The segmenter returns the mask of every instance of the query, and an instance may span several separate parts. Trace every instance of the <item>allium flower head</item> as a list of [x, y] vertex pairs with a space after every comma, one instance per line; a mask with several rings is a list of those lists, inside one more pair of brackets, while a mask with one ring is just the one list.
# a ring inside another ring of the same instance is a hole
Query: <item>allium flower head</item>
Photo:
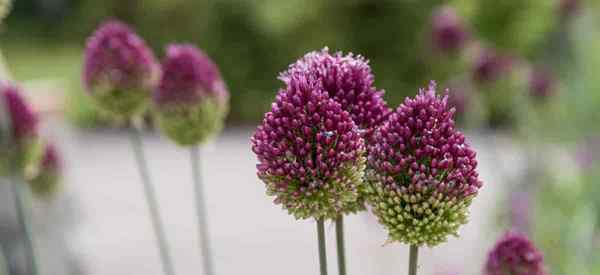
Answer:
[[529, 76], [529, 86], [530, 94], [536, 99], [542, 100], [546, 99], [554, 93], [555, 84], [555, 80], [551, 74], [546, 70], [538, 68], [532, 70]]
[[545, 275], [546, 273], [543, 264], [543, 257], [540, 251], [523, 235], [512, 232], [508, 232], [496, 244], [489, 254], [485, 268], [485, 275]]
[[202, 142], [211, 135], [221, 130], [228, 108], [227, 103], [228, 93], [217, 66], [209, 57], [196, 47], [189, 45], [170, 45], [167, 49], [165, 58], [162, 63], [162, 75], [160, 83], [154, 94], [154, 103], [157, 111], [160, 127], [168, 136], [181, 145], [190, 145]]
[[344, 55], [340, 52], [330, 53], [327, 47], [319, 51], [314, 51], [307, 54], [289, 67], [288, 70], [281, 74], [280, 79], [288, 84], [293, 75], [298, 74], [305, 76], [313, 81], [321, 82], [324, 90], [328, 93], [329, 97], [341, 104], [342, 109], [348, 112], [355, 123], [359, 128], [368, 142], [374, 128], [379, 125], [390, 112], [390, 110], [383, 98], [384, 90], [377, 90], [374, 86], [374, 76], [367, 61], [363, 56], [350, 54]]
[[43, 196], [51, 195], [56, 190], [62, 173], [62, 160], [55, 146], [51, 144], [46, 144], [44, 148], [37, 168], [37, 172], [35, 176], [29, 180], [29, 183], [33, 192], [38, 195]]
[[146, 46], [145, 42], [126, 25], [116, 21], [110, 21], [100, 26], [88, 40], [86, 46], [83, 73], [83, 82], [90, 95], [95, 99], [100, 108], [119, 116], [128, 117], [139, 111], [150, 97], [152, 89], [159, 73], [159, 69], [152, 51]]
[[436, 10], [435, 10], [431, 19], [431, 39], [435, 48], [443, 52], [454, 52], [463, 48], [468, 38], [468, 34], [462, 21], [456, 13], [454, 9], [448, 6], [444, 6]]
[[505, 73], [509, 70], [512, 64], [511, 60], [507, 57], [501, 55], [490, 49], [487, 49], [482, 51], [476, 59], [473, 70], [473, 76], [474, 80], [480, 83], [489, 83], [493, 82], [497, 80]]
[[38, 118], [36, 114], [21, 95], [17, 87], [7, 84], [0, 83], [0, 94], [2, 101], [2, 123], [7, 123], [0, 128], [2, 132], [0, 148], [0, 175], [16, 172], [20, 172], [25, 166], [30, 155], [30, 152], [37, 139], [38, 131]]
[[580, 0], [560, 0], [559, 3], [558, 7], [558, 11], [560, 15], [563, 20], [566, 19], [572, 18], [579, 10], [581, 5]]
[[275, 203], [280, 205], [298, 219], [313, 218], [335, 218], [339, 215], [361, 210], [362, 204], [357, 202], [365, 168], [364, 143], [357, 128], [348, 112], [344, 111], [339, 103], [331, 99], [320, 82], [311, 80], [303, 75], [290, 75], [285, 89], [280, 90], [270, 112], [266, 113], [263, 121], [251, 139], [252, 149], [258, 158], [258, 177], [266, 184], [267, 194], [275, 197]]
[[437, 96], [433, 82], [428, 88], [420, 91], [414, 99], [408, 98], [397, 109], [374, 133], [374, 143], [370, 145], [368, 161], [369, 167], [367, 174], [368, 193], [367, 198], [380, 222], [387, 228], [390, 240], [418, 246], [425, 245], [433, 246], [445, 242], [448, 235], [457, 235], [458, 228], [467, 222], [469, 205], [483, 183], [478, 179], [476, 154], [466, 142], [463, 134], [456, 129], [453, 119], [454, 109], [448, 107], [447, 96]]
[[12, 137], [16, 143], [20, 143], [29, 141], [37, 136], [37, 132], [38, 118], [36, 114], [22, 96], [19, 91], [15, 86], [0, 84], [0, 88], [5, 105], [7, 108], [10, 118], [10, 122], [12, 130]]

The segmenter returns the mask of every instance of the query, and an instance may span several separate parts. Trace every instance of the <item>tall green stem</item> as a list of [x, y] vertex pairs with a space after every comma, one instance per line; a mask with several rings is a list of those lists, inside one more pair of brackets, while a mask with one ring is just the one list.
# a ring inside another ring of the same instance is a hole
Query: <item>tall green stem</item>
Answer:
[[414, 245], [411, 245], [410, 247], [409, 260], [409, 275], [415, 275], [417, 274], [418, 262], [418, 246]]
[[141, 134], [139, 129], [133, 124], [130, 128], [130, 135], [132, 147], [134, 152], [142, 182], [146, 199], [150, 213], [153, 227], [155, 233], [163, 268], [164, 275], [173, 275], [174, 271], [169, 249], [164, 230], [161, 217], [159, 211], [159, 206], [156, 198], [155, 191], [150, 178], [146, 159], [144, 154]]
[[194, 185], [196, 207], [197, 221], [198, 225], [197, 226], [201, 251], [203, 256], [204, 270], [204, 275], [213, 275], [214, 273], [209, 235], [207, 223], [207, 217], [203, 191], [202, 180], [201, 181], [200, 152], [198, 146], [190, 147], [190, 154]]
[[344, 224], [343, 217], [341, 214], [336, 220], [336, 239], [337, 245], [338, 265], [339, 275], [346, 275], [346, 264], [345, 255], [344, 232]]
[[28, 207], [28, 201], [26, 197], [25, 183], [18, 180], [18, 177], [13, 175], [12, 189], [14, 197], [17, 216], [18, 221], [21, 227], [24, 231], [25, 237], [25, 248], [27, 260], [31, 275], [38, 275], [38, 268], [36, 255], [34, 247], [33, 231], [29, 214]]
[[318, 218], [317, 221], [318, 244], [319, 253], [320, 273], [322, 275], [327, 275], [327, 263], [326, 254], [325, 235], [324, 222], [323, 218]]

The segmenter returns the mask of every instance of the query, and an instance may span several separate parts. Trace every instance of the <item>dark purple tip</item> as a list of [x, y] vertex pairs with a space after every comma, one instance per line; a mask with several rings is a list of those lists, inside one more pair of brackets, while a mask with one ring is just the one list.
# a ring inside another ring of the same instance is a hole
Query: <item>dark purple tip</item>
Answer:
[[431, 19], [431, 38], [435, 48], [443, 52], [453, 52], [463, 48], [468, 38], [468, 34], [462, 21], [456, 13], [454, 9], [448, 6], [444, 6], [436, 10], [435, 10]]

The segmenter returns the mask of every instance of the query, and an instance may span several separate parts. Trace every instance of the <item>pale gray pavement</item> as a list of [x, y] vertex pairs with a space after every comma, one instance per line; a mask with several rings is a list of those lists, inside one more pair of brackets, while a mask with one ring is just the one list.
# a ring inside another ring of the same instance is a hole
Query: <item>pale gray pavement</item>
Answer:
[[[56, 202], [36, 205], [37, 228], [48, 228], [55, 218], [45, 219], [50, 208], [55, 216], [62, 211], [70, 216], [64, 239], [73, 258], [68, 261], [79, 262], [85, 275], [102, 275], [161, 274], [160, 263], [138, 173], [126, 133], [114, 130], [97, 132], [77, 130], [57, 118], [44, 122], [44, 134], [59, 144], [66, 157], [66, 186]], [[274, 274], [301, 275], [318, 274], [316, 227], [314, 221], [296, 221], [277, 206], [265, 194], [265, 188], [255, 175], [256, 160], [249, 147], [249, 140], [253, 127], [227, 129], [214, 143], [202, 149], [202, 167], [216, 269], [218, 275], [254, 274], [267, 275]], [[493, 141], [480, 135], [470, 135], [471, 142], [479, 153], [480, 173], [485, 185], [471, 207], [471, 222], [462, 228], [460, 238], [453, 238], [447, 243], [433, 249], [423, 248], [420, 255], [421, 274], [450, 274], [437, 271], [455, 270], [465, 274], [480, 274], [482, 262], [499, 233], [494, 227], [495, 209], [500, 205], [505, 178], [500, 177], [497, 173], [514, 171], [520, 161], [507, 145], [498, 149], [491, 149]], [[197, 245], [189, 153], [155, 134], [146, 134], [144, 140], [145, 146], [165, 223], [178, 275], [201, 274], [201, 259]], [[406, 274], [408, 246], [393, 244], [382, 246], [386, 240], [386, 234], [369, 213], [347, 217], [346, 228], [348, 270], [350, 275], [379, 275]], [[44, 240], [44, 232], [38, 232], [42, 240], [38, 241], [39, 254], [46, 259], [42, 268], [43, 275], [60, 275], [64, 259], [56, 255], [56, 243]], [[332, 224], [326, 227], [330, 274], [336, 274], [335, 257], [335, 232]], [[498, 152], [505, 158], [498, 163], [492, 159]], [[70, 205], [73, 209], [60, 209], [64, 205]]]

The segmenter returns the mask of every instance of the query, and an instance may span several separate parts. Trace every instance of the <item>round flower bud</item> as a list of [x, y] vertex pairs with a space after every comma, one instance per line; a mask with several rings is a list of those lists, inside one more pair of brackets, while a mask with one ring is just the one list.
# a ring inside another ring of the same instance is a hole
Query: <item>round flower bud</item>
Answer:
[[37, 168], [36, 166], [37, 173], [31, 178], [28, 181], [34, 194], [44, 197], [46, 197], [54, 193], [58, 186], [61, 177], [62, 169], [62, 161], [54, 145], [48, 144], [44, 148]]
[[279, 204], [297, 219], [316, 218], [333, 219], [337, 216], [362, 210], [363, 204], [358, 202], [359, 188], [362, 184], [366, 160], [364, 156], [365, 149], [363, 140], [349, 113], [343, 110], [340, 104], [328, 96], [320, 82], [312, 81], [304, 75], [294, 75], [286, 79], [287, 87], [279, 92], [270, 112], [266, 113], [263, 121], [251, 139], [252, 149], [258, 158], [258, 177], [265, 183], [268, 195], [275, 197], [274, 203]]
[[373, 208], [375, 214], [388, 231], [390, 240], [418, 246], [424, 245], [433, 246], [445, 242], [448, 235], [458, 235], [457, 231], [459, 227], [467, 222], [469, 205], [483, 183], [478, 179], [476, 154], [465, 141], [465, 136], [455, 128], [455, 123], [453, 119], [454, 109], [448, 107], [447, 98], [436, 95], [434, 82], [426, 89], [421, 91], [414, 99], [408, 98], [397, 109], [374, 133], [374, 143], [370, 145], [368, 160], [369, 168], [366, 174], [367, 184], [367, 201]]
[[444, 6], [436, 10], [435, 10], [431, 19], [431, 38], [434, 48], [442, 52], [447, 53], [455, 52], [463, 48], [467, 41], [468, 34], [462, 21], [456, 13], [454, 9], [448, 6]]
[[6, 113], [1, 114], [9, 116], [1, 122], [8, 124], [2, 127], [2, 143], [0, 147], [0, 169], [1, 174], [7, 174], [12, 169], [17, 169], [21, 170], [25, 165], [26, 161], [29, 157], [30, 150], [34, 144], [38, 134], [38, 117], [27, 103], [15, 86], [10, 85], [0, 84], [0, 92], [3, 102], [2, 108]]
[[536, 68], [530, 72], [529, 79], [529, 87], [530, 95], [534, 97], [534, 99], [540, 100], [542, 101], [547, 99], [552, 96], [555, 91], [555, 80], [551, 74], [545, 69]]
[[473, 69], [473, 78], [476, 82], [481, 83], [492, 83], [499, 79], [510, 69], [511, 65], [511, 61], [508, 57], [500, 55], [494, 51], [489, 49], [484, 49], [478, 56], [475, 61]]
[[0, 23], [2, 23], [2, 20], [9, 14], [11, 7], [11, 0], [0, 0]]
[[280, 79], [286, 83], [288, 83], [294, 74], [301, 74], [315, 81], [321, 82], [323, 88], [331, 98], [341, 104], [342, 109], [348, 112], [355, 123], [359, 127], [368, 144], [372, 133], [373, 129], [379, 125], [391, 111], [387, 106], [383, 98], [384, 90], [377, 90], [374, 86], [374, 76], [368, 63], [364, 57], [350, 53], [346, 55], [340, 52], [333, 53], [329, 53], [329, 49], [326, 47], [320, 51], [314, 51], [307, 54], [289, 67], [287, 71], [281, 74]]
[[545, 275], [546, 273], [543, 263], [543, 257], [540, 251], [523, 235], [512, 232], [507, 232], [496, 244], [489, 254], [485, 268], [485, 275]]
[[188, 45], [170, 45], [166, 51], [166, 56], [162, 63], [162, 76], [159, 85], [154, 94], [153, 99], [160, 129], [169, 137], [177, 143], [184, 146], [197, 144], [204, 141], [221, 130], [228, 110], [228, 93], [217, 66], [208, 56], [194, 46]]
[[127, 26], [119, 22], [111, 21], [101, 25], [87, 41], [83, 72], [83, 80], [85, 88], [101, 109], [122, 118], [127, 118], [141, 111], [149, 99], [159, 73], [159, 67], [152, 52], [146, 45], [144, 41]]

